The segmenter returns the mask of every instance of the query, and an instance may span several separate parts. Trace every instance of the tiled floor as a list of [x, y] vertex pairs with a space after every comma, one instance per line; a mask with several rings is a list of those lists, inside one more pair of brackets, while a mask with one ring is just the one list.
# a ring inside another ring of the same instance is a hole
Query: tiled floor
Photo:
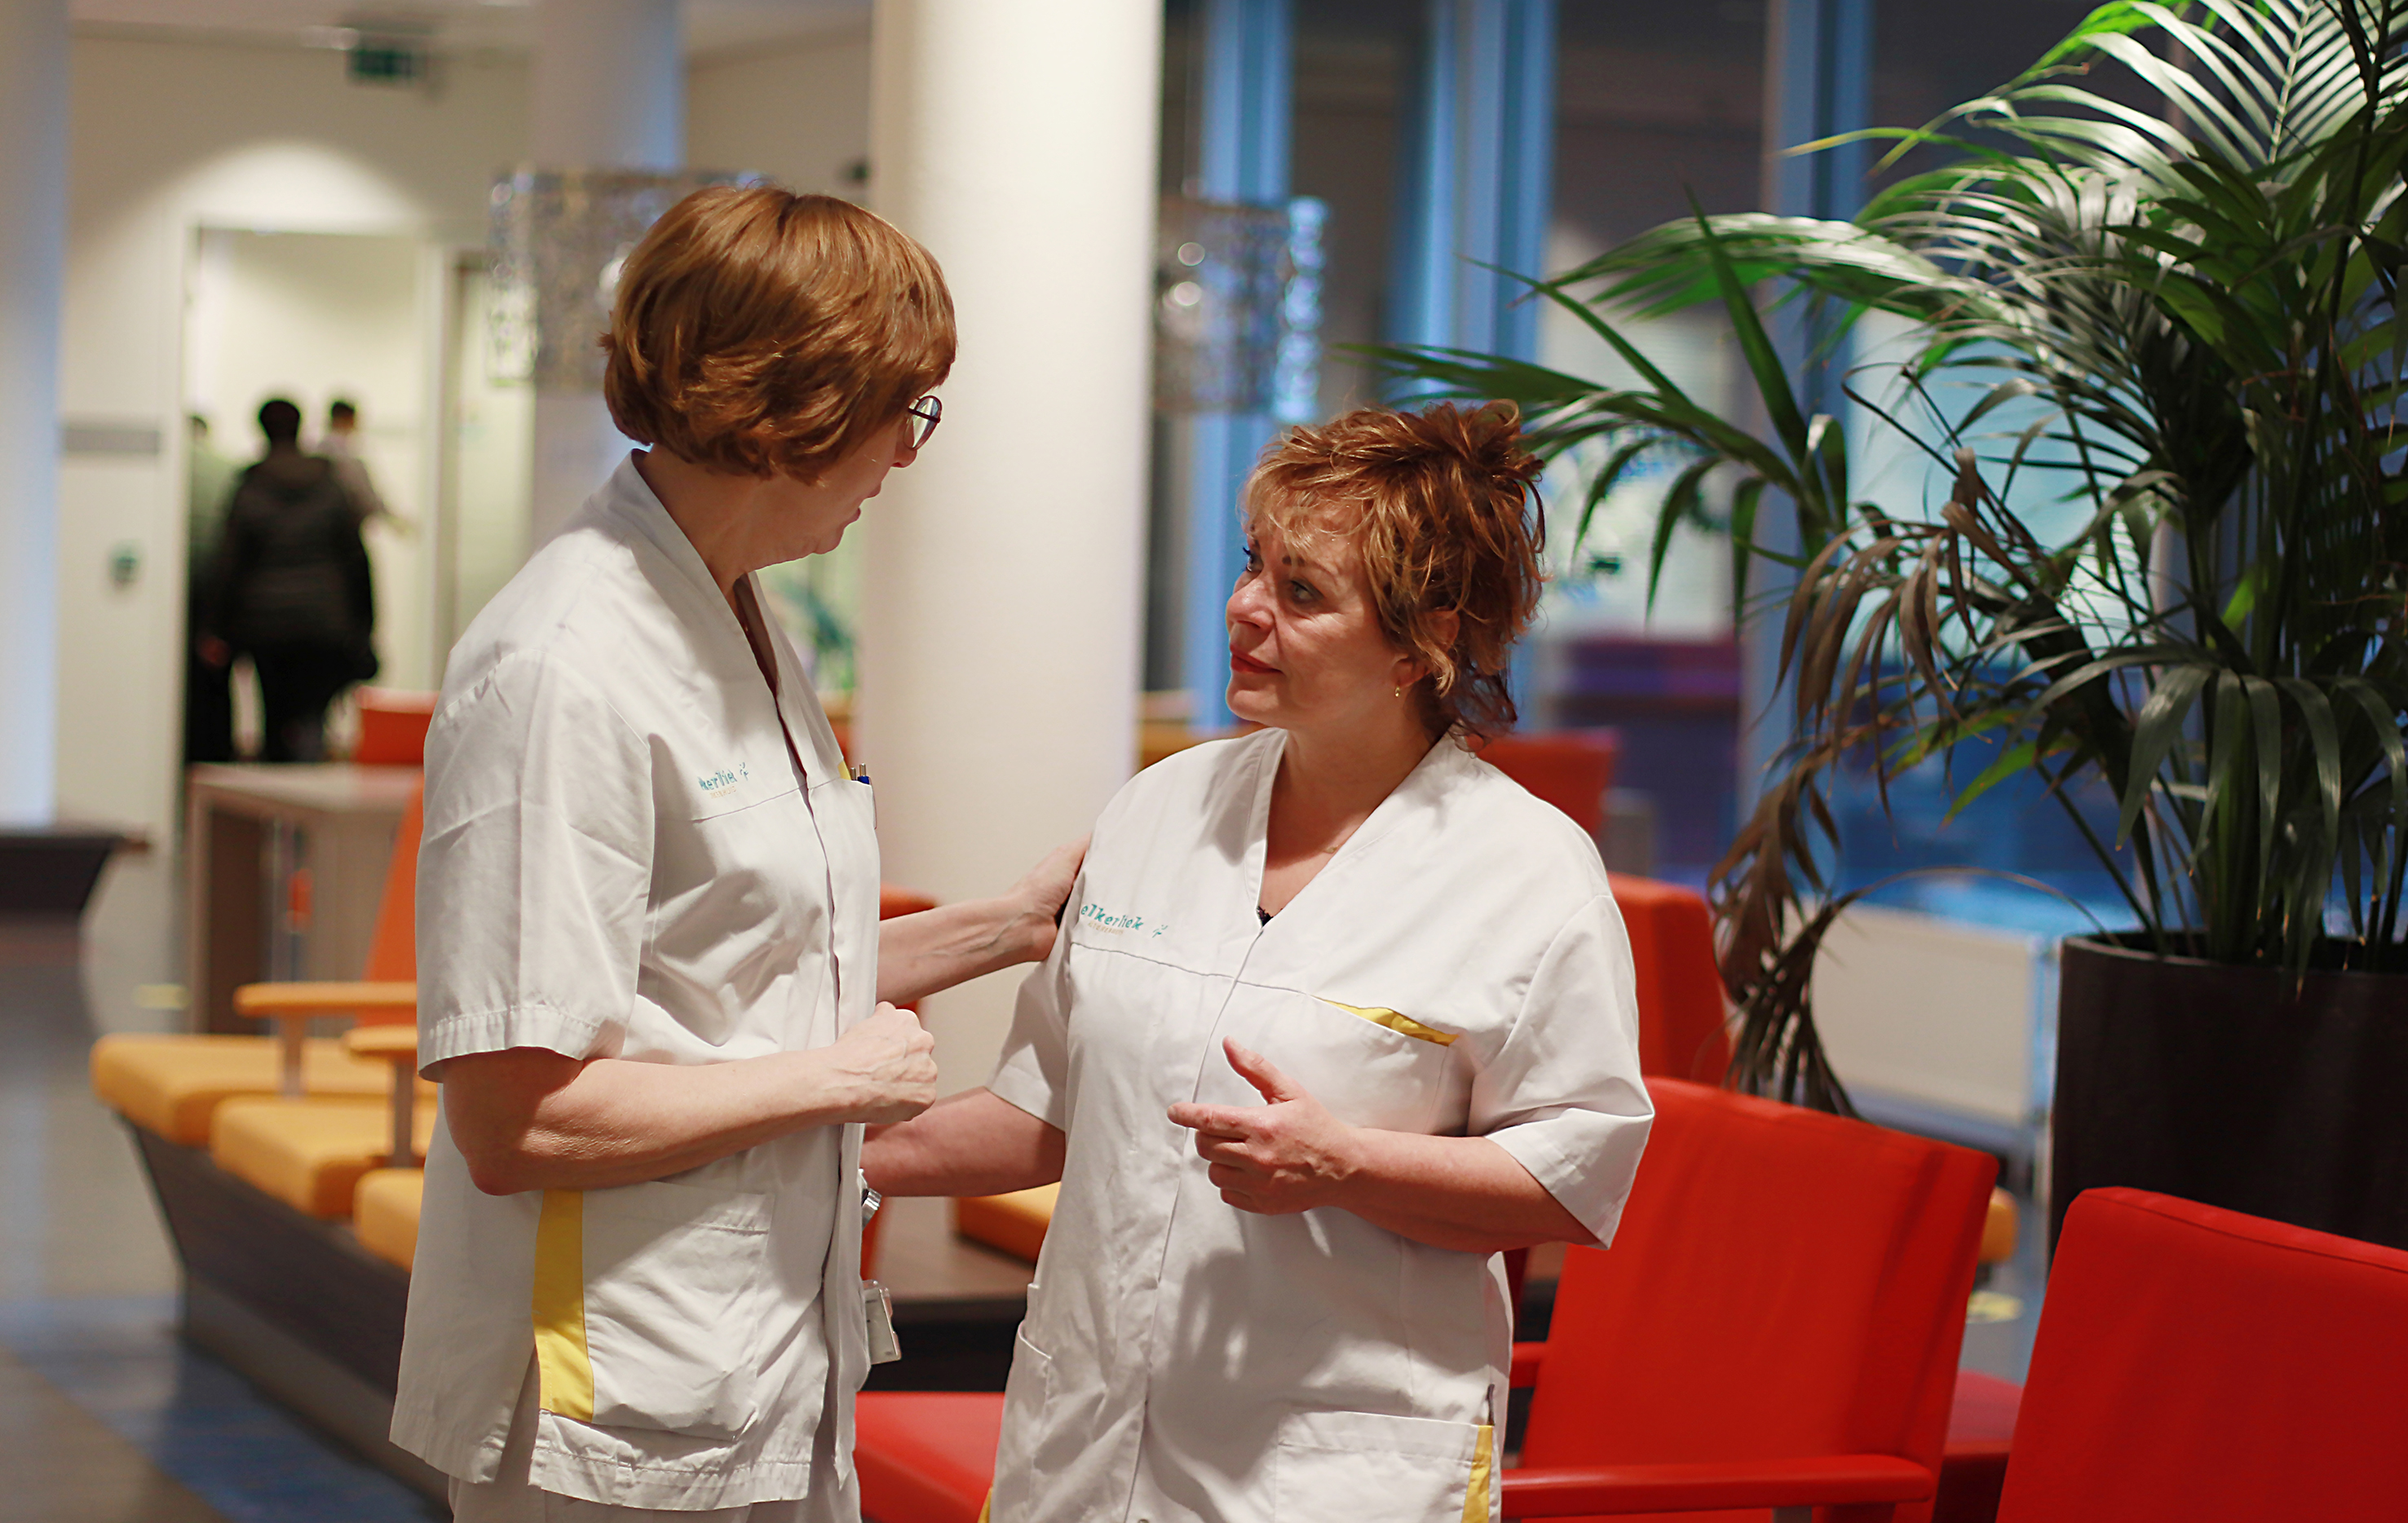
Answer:
[[[0, 1345], [16, 1369], [39, 1380], [87, 1420], [98, 1422], [128, 1450], [120, 1468], [147, 1470], [195, 1498], [200, 1511], [165, 1516], [227, 1519], [229, 1523], [422, 1523], [443, 1515], [433, 1504], [320, 1437], [208, 1356], [181, 1344], [174, 1335], [175, 1303], [165, 1298], [85, 1298], [0, 1303]], [[89, 1516], [76, 1512], [24, 1515], [28, 1520]]]
[[8, 1478], [0, 1488], [0, 1519], [20, 1523], [222, 1523], [224, 1516], [147, 1459], [141, 1451], [63, 1396], [50, 1383], [5, 1351], [0, 1351], [0, 1473]]
[[115, 867], [79, 937], [72, 927], [0, 921], [0, 1523], [421, 1523], [442, 1511], [312, 1431], [210, 1358], [174, 1337], [176, 1265], [130, 1141], [88, 1089], [85, 1060], [98, 1032], [166, 1027], [177, 1015], [146, 1005], [144, 989], [175, 978], [163, 870], [139, 859]]

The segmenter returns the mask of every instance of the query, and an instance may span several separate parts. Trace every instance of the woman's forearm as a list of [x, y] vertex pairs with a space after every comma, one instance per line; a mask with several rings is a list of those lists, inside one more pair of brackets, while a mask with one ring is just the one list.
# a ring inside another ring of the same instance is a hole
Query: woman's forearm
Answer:
[[918, 1113], [934, 1094], [932, 1046], [911, 1014], [882, 1007], [829, 1046], [700, 1066], [570, 1057], [546, 1049], [523, 1047], [455, 1058], [440, 1065], [446, 1122], [478, 1188], [494, 1195], [544, 1189], [601, 1189], [660, 1179], [807, 1128], [854, 1121], [899, 1121]]
[[1504, 1148], [1484, 1138], [1434, 1136], [1362, 1129], [1353, 1132], [1353, 1168], [1334, 1203], [1391, 1232], [1431, 1245], [1458, 1251], [1497, 1252], [1553, 1242], [1594, 1243], [1593, 1235]]
[[603, 1188], [651, 1181], [708, 1162], [825, 1119], [838, 1110], [801, 1054], [778, 1054], [735, 1062], [693, 1066], [603, 1060], [580, 1060], [538, 1048], [457, 1060], [443, 1066], [447, 1120], [476, 1183], [488, 1193], [504, 1194], [530, 1189]]
[[967, 980], [1021, 963], [1042, 961], [1054, 947], [1068, 896], [1072, 890], [1086, 847], [1084, 839], [1052, 851], [1000, 897], [949, 905], [881, 922], [877, 998], [903, 1005]]
[[1002, 1193], [1058, 1181], [1062, 1175], [1067, 1139], [1062, 1132], [981, 1088], [948, 1097], [909, 1121], [874, 1130], [864, 1146], [862, 1168], [869, 1185], [887, 1195], [982, 1195]]
[[1041, 958], [1052, 944], [1054, 928], [1051, 915], [1014, 895], [948, 905], [881, 921], [877, 998], [902, 1005], [981, 975]]

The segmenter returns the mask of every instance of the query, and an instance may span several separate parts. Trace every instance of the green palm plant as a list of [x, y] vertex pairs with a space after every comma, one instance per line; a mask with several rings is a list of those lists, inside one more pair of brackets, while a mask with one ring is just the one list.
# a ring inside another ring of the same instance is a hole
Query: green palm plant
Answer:
[[[1675, 459], [1648, 568], [1652, 591], [1676, 524], [1700, 520], [1728, 532], [1742, 599], [1755, 561], [1786, 567], [1779, 662], [1793, 734], [1713, 881], [1722, 972], [1741, 1017], [1734, 1080], [1815, 1105], [1848, 1108], [1815, 1040], [1808, 979], [1821, 937], [1848, 898], [1829, 892], [1837, 833], [1827, 798], [1841, 766], [1867, 757], [1880, 784], [1974, 740], [1996, 759], [1954, 787], [1956, 807], [2012, 774], [2037, 769], [2117, 881], [2147, 948], [2235, 964], [2401, 969], [2408, 783], [2408, 512], [2399, 279], [2408, 236], [2408, 0], [2123, 0], [2100, 8], [2021, 78], [1921, 129], [1859, 135], [1949, 152], [1948, 165], [1888, 185], [1849, 223], [1750, 214], [1697, 217], [1656, 229], [1532, 290], [1590, 327], [1640, 377], [1627, 388], [1455, 349], [1378, 350], [1388, 369], [1439, 393], [1515, 400], [1541, 451], [1595, 459], [1575, 534], [1640, 461]], [[1860, 495], [1840, 419], [1807, 414], [1759, 308], [1759, 299], [1812, 303], [1833, 335], [1877, 310], [1907, 320], [1913, 350], [1885, 398], [1848, 390], [1954, 478], [1939, 510]], [[1704, 306], [1726, 314], [1761, 408], [1762, 434], [1682, 391], [1623, 331], [1629, 321]], [[1798, 551], [1777, 554], [1757, 534], [1768, 492], [1795, 509]], [[2097, 780], [2118, 801], [2114, 835], [2092, 830], [2073, 794]], [[2146, 112], [2102, 94], [2089, 76], [2115, 69], [2158, 101]], [[2041, 534], [2030, 503], [2078, 518], [2072, 533]], [[1957, 417], [1934, 399], [1942, 386], [1979, 398]]]

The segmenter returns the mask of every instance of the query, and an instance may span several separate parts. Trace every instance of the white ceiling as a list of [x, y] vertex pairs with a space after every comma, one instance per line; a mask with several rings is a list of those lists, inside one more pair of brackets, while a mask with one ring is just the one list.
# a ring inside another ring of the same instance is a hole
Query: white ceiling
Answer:
[[[524, 50], [534, 39], [532, 0], [399, 0], [393, 4], [347, 4], [342, 0], [70, 0], [70, 17], [79, 30], [122, 35], [148, 33], [304, 46], [323, 41], [325, 29], [386, 27], [430, 34], [438, 52]], [[688, 54], [706, 55], [795, 40], [867, 25], [871, 0], [684, 0]]]

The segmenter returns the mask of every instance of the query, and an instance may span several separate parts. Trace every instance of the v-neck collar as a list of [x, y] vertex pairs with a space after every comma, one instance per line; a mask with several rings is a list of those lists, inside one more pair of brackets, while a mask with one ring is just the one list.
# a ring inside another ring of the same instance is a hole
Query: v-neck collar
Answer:
[[642, 536], [677, 571], [689, 592], [702, 595], [716, 606], [724, 625], [722, 632], [742, 642], [742, 630], [702, 556], [640, 473], [637, 462], [637, 451], [629, 450], [611, 475], [607, 501], [611, 510]]
[[1453, 731], [1440, 738], [1312, 878], [1268, 920], [1260, 919], [1262, 886], [1268, 860], [1268, 818], [1276, 778], [1288, 733], [1273, 728], [1258, 755], [1242, 873], [1254, 890], [1244, 912], [1257, 935], [1289, 917], [1295, 908], [1340, 868], [1366, 854], [1412, 810], [1439, 798], [1474, 759]]
[[697, 550], [639, 471], [635, 451], [629, 450], [613, 472], [607, 499], [609, 510], [632, 530], [676, 573], [681, 591], [705, 606], [697, 615], [710, 637], [726, 648], [722, 652], [752, 677], [765, 681], [771, 716], [783, 733], [790, 757], [798, 769], [798, 785], [808, 790], [816, 782], [809, 759], [819, 749], [808, 721], [790, 712], [789, 693], [800, 680], [772, 626], [766, 598], [755, 573], [745, 573], [755, 611], [762, 620], [775, 672], [774, 679], [763, 672], [742, 621]]

